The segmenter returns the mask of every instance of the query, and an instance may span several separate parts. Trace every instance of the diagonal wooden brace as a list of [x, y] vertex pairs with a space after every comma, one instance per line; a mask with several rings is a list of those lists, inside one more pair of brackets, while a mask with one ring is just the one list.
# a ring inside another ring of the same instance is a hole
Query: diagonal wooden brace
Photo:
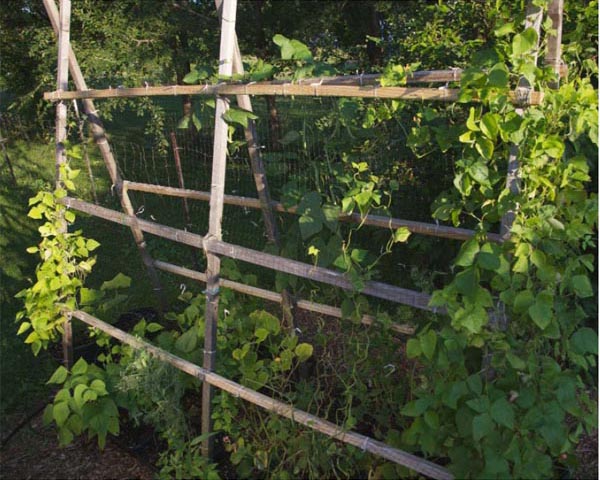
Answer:
[[[106, 136], [105, 130], [92, 100], [86, 98], [83, 102], [84, 110], [89, 119], [94, 140], [100, 151], [109, 174], [111, 181], [115, 188], [124, 212], [128, 215], [135, 216], [134, 210], [127, 192], [123, 187], [123, 181], [118, 171], [116, 162]], [[160, 309], [165, 310], [166, 302], [157, 270], [147, 250], [143, 233], [135, 222], [130, 226], [135, 242], [138, 247], [142, 260], [147, 269], [154, 290], [158, 296]], [[76, 57], [70, 45], [68, 51], [68, 65], [77, 90], [88, 90], [87, 86]], [[59, 13], [54, 0], [43, 0], [44, 5], [55, 33], [58, 35], [59, 29]]]

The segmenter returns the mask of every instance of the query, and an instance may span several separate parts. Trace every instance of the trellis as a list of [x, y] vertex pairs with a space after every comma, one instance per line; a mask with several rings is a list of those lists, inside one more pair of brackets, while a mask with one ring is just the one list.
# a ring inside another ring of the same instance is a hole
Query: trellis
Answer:
[[[406, 87], [380, 87], [377, 75], [360, 75], [300, 80], [296, 82], [278, 81], [189, 86], [175, 85], [169, 86], [94, 90], [88, 89], [69, 40], [71, 0], [60, 0], [60, 12], [53, 0], [42, 0], [59, 41], [57, 90], [44, 95], [45, 99], [57, 102], [56, 131], [56, 168], [66, 161], [64, 142], [66, 138], [66, 107], [63, 100], [81, 99], [93, 133], [123, 210], [119, 212], [69, 197], [60, 200], [69, 208], [129, 227], [157, 294], [162, 298], [162, 290], [157, 270], [163, 271], [206, 283], [206, 323], [203, 367], [198, 366], [130, 335], [82, 311], [67, 312], [68, 319], [64, 326], [63, 344], [65, 363], [71, 366], [73, 344], [70, 320], [74, 317], [137, 349], [144, 350], [202, 381], [202, 433], [212, 432], [211, 401], [214, 387], [321, 432], [337, 440], [345, 442], [436, 479], [451, 479], [451, 473], [443, 467], [360, 434], [350, 431], [213, 373], [216, 356], [216, 329], [220, 286], [275, 302], [291, 305], [292, 300], [287, 292], [275, 292], [220, 278], [220, 257], [224, 256], [353, 291], [353, 286], [343, 273], [227, 243], [222, 240], [221, 227], [224, 204], [261, 209], [269, 241], [277, 245], [278, 235], [274, 212], [296, 213], [295, 208], [288, 208], [270, 198], [266, 176], [259, 149], [255, 123], [250, 119], [245, 135], [258, 198], [249, 198], [224, 194], [227, 142], [227, 125], [222, 117], [229, 107], [228, 95], [236, 95], [239, 107], [252, 111], [250, 95], [276, 95], [387, 98], [402, 100], [430, 100], [452, 102], [457, 101], [459, 90], [442, 86], [438, 88]], [[127, 181], [121, 178], [93, 99], [167, 95], [216, 95], [216, 106], [211, 191], [207, 192]], [[210, 202], [209, 232], [204, 236], [137, 218], [128, 191], [136, 191]], [[221, 39], [219, 61], [220, 79], [244, 73], [235, 31], [237, 0], [215, 0], [221, 19]], [[203, 250], [209, 266], [204, 273], [151, 258], [147, 250], [144, 232]], [[413, 233], [459, 240], [470, 239], [476, 232], [465, 229], [374, 215], [340, 215], [339, 221], [361, 223], [383, 228], [407, 227]], [[442, 314], [444, 309], [433, 310], [429, 305], [430, 295], [370, 280], [360, 292], [374, 297]], [[549, 7], [554, 33], [548, 37], [547, 63], [559, 78], [567, 73], [560, 60], [563, 0], [552, 0]], [[459, 69], [414, 72], [406, 79], [409, 85], [459, 81], [463, 72]], [[541, 103], [543, 95], [521, 81], [509, 99], [521, 107]], [[293, 306], [337, 318], [343, 317], [339, 308], [301, 299], [293, 299]], [[507, 187], [514, 193], [518, 191], [518, 148], [512, 145], [508, 161]], [[509, 213], [502, 219], [500, 233], [487, 233], [488, 240], [500, 243], [508, 238], [514, 214]], [[529, 4], [525, 23], [540, 32], [542, 10]], [[394, 324], [391, 329], [403, 334], [414, 333], [410, 326]], [[203, 444], [203, 453], [212, 456], [212, 442], [209, 438]], [[68, 91], [68, 74], [70, 70], [77, 91]], [[373, 324], [373, 317], [363, 316], [363, 324]], [[61, 181], [57, 171], [57, 185]], [[492, 312], [492, 321], [498, 320]]]

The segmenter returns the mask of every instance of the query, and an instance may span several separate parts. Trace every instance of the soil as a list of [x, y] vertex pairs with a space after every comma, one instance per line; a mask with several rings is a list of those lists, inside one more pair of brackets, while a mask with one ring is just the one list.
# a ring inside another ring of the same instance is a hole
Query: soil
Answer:
[[[104, 450], [100, 452], [95, 439], [87, 442], [84, 436], [76, 438], [73, 443], [63, 448], [59, 448], [55, 428], [51, 426], [44, 426], [42, 420], [43, 411], [40, 411], [20, 428], [3, 446], [0, 452], [0, 479], [44, 479], [87, 479], [92, 480], [115, 479], [133, 479], [150, 480], [155, 477], [155, 469], [127, 451], [113, 439], [109, 437]], [[9, 424], [18, 425], [22, 420], [14, 417]]]

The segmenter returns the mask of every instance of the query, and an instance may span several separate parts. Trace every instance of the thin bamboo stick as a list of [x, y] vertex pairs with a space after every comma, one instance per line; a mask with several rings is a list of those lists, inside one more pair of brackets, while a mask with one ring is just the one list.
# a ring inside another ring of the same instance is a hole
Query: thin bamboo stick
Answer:
[[[223, 200], [225, 184], [228, 135], [228, 125], [223, 117], [229, 108], [229, 98], [218, 95], [216, 100], [213, 156], [208, 234], [207, 238], [218, 240], [222, 239], [222, 218], [224, 204]], [[205, 335], [203, 367], [208, 371], [214, 370], [216, 359], [216, 348], [218, 313], [219, 291], [220, 257], [205, 249], [207, 260], [206, 281], [207, 285], [206, 290]], [[234, 47], [237, 0], [223, 0], [221, 15], [221, 33], [219, 59], [219, 78], [229, 78], [232, 74], [233, 53]], [[207, 435], [213, 431], [212, 406], [213, 390], [209, 383], [204, 382], [202, 389], [202, 434]], [[202, 444], [203, 454], [209, 458], [213, 458], [213, 437], [207, 437]]]
[[[180, 189], [185, 189], [184, 177], [183, 176], [181, 161], [179, 153], [179, 149], [175, 132], [170, 133], [171, 142], [175, 164]], [[192, 224], [188, 202], [186, 197], [182, 197], [182, 202], [183, 206], [185, 223], [188, 229], [191, 229]], [[199, 270], [200, 266], [197, 253], [195, 249], [191, 249], [192, 261], [196, 269]]]
[[[122, 181], [101, 120], [92, 100], [86, 99], [82, 103], [90, 123], [94, 140], [99, 149], [113, 185], [116, 191], [123, 209], [130, 216], [134, 216], [134, 210], [128, 197], [122, 187]], [[160, 280], [147, 249], [142, 232], [137, 226], [135, 222], [131, 222], [130, 225], [132, 234], [150, 278], [153, 288], [157, 292], [161, 308], [164, 308], [166, 304]], [[76, 57], [70, 46], [68, 52], [69, 69], [74, 83], [78, 90], [83, 91], [87, 90], [87, 86]], [[58, 36], [59, 28], [59, 13], [53, 0], [42, 0], [54, 31]]]
[[[277, 303], [283, 303], [282, 294], [268, 290], [220, 278], [220, 286], [242, 293], [250, 295]], [[336, 318], [343, 318], [342, 312], [340, 308], [314, 302], [302, 299], [297, 299], [295, 303], [297, 307], [306, 310]], [[158, 260], [155, 260], [155, 264], [158, 269], [198, 281], [206, 282], [206, 274]], [[401, 334], [412, 335], [415, 331], [414, 326], [392, 323], [390, 328], [396, 332]], [[361, 323], [368, 326], [372, 325], [375, 321], [374, 317], [364, 314], [361, 318]]]
[[[58, 39], [57, 90], [68, 91], [68, 78], [69, 70], [68, 59], [70, 44], [70, 28], [71, 6], [70, 0], [60, 0], [60, 5]], [[67, 137], [67, 105], [62, 101], [56, 105], [56, 126], [55, 139], [56, 143], [55, 152], [55, 181], [56, 189], [64, 189], [64, 185], [61, 170], [63, 166], [67, 164], [67, 156], [65, 144]], [[71, 321], [67, 318], [63, 325], [63, 332], [62, 341], [64, 366], [69, 370], [73, 363], [73, 335]], [[60, 213], [59, 221], [60, 225], [58, 229], [61, 234], [67, 234], [67, 223], [64, 214]]]
[[204, 382], [271, 412], [275, 413], [326, 435], [334, 439], [354, 446], [390, 461], [407, 467], [412, 470], [435, 479], [444, 480], [453, 480], [453, 476], [449, 471], [440, 466], [411, 454], [389, 446], [370, 437], [351, 431], [346, 431], [341, 427], [321, 418], [298, 409], [290, 405], [250, 389], [170, 353], [104, 322], [82, 311], [73, 311], [71, 315], [92, 327], [96, 328], [130, 346], [137, 350], [142, 350], [186, 373]]
[[[312, 280], [328, 284], [349, 290], [354, 290], [352, 283], [346, 279], [343, 273], [280, 257], [226, 243], [222, 241], [147, 221], [133, 218], [122, 213], [69, 197], [65, 197], [60, 201], [71, 208], [120, 224], [128, 226], [135, 220], [141, 230], [161, 237], [198, 248], [202, 248], [209, 253], [226, 256]], [[429, 295], [379, 282], [369, 281], [360, 293], [438, 313], [445, 313], [445, 309], [428, 307]]]
[[[411, 232], [426, 235], [459, 240], [465, 240], [473, 237], [476, 233], [471, 230], [400, 219], [369, 214], [363, 219], [359, 213], [355, 213], [348, 215], [342, 214], [338, 217], [339, 221], [358, 223], [383, 228], [395, 229], [406, 226]], [[197, 200], [206, 201], [210, 200], [210, 194], [206, 192], [134, 182], [124, 181], [127, 189], [163, 195], [189, 198]], [[241, 206], [260, 210], [261, 206], [259, 199], [230, 195], [224, 195], [224, 204]], [[271, 208], [280, 212], [296, 214], [296, 207], [285, 208], [280, 202], [271, 200]], [[487, 233], [487, 239], [494, 242], [502, 243], [501, 234]]]
[[[432, 101], [455, 102], [459, 97], [459, 89], [442, 88], [389, 87], [340, 85], [325, 85], [317, 82], [307, 85], [292, 83], [275, 84], [268, 82], [258, 83], [227, 83], [199, 85], [177, 85], [153, 87], [144, 87], [105, 89], [63, 92], [57, 91], [44, 93], [44, 99], [49, 101], [68, 100], [83, 98], [95, 99], [106, 98], [125, 98], [155, 96], [190, 95], [268, 95], [291, 96], [378, 98], [396, 99], [410, 101]], [[530, 106], [540, 104], [543, 98], [543, 92], [532, 91], [527, 101]], [[523, 100], [514, 92], [509, 92], [509, 99], [516, 104], [522, 104]], [[477, 102], [477, 98], [471, 100]]]

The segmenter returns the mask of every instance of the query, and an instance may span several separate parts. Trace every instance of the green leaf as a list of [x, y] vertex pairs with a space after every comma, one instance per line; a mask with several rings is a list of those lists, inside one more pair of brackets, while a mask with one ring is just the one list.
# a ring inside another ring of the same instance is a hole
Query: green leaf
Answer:
[[311, 344], [305, 343], [299, 343], [301, 344], [297, 345], [294, 351], [300, 362], [302, 362], [306, 360], [312, 356], [313, 354], [313, 347]]
[[73, 366], [71, 372], [74, 375], [81, 375], [87, 372], [89, 366], [87, 362], [86, 362], [84, 358], [80, 358]]
[[103, 282], [101, 286], [102, 291], [108, 290], [112, 290], [122, 288], [129, 288], [131, 284], [131, 278], [119, 272], [114, 278], [108, 281]]
[[511, 429], [514, 427], [514, 409], [512, 405], [504, 398], [500, 398], [494, 402], [491, 407], [491, 418], [499, 424]]
[[468, 167], [468, 171], [469, 175], [476, 181], [481, 184], [486, 186], [490, 184], [489, 177], [489, 170], [487, 166], [484, 162], [477, 162]]
[[188, 353], [192, 352], [196, 347], [198, 340], [198, 330], [196, 326], [189, 329], [178, 338], [175, 343], [175, 347], [179, 350], [183, 352]]
[[158, 323], [152, 322], [147, 325], [146, 330], [147, 332], [154, 333], [164, 329], [164, 327]]
[[87, 250], [92, 251], [99, 247], [100, 245], [100, 243], [93, 239], [87, 239], [86, 244], [86, 248]]
[[72, 432], [67, 428], [60, 428], [58, 432], [59, 438], [59, 442], [60, 446], [65, 446], [69, 444], [73, 441], [74, 437]]
[[338, 221], [339, 216], [341, 212], [339, 206], [326, 204], [322, 206], [322, 212], [324, 219], [324, 223], [326, 227], [330, 230], [335, 233], [337, 231]]
[[56, 423], [59, 427], [63, 425], [67, 419], [70, 413], [70, 410], [67, 402], [60, 402], [55, 404], [53, 408], [53, 417]]
[[419, 340], [412, 338], [413, 339], [409, 339], [406, 345], [406, 354], [409, 359], [415, 358], [420, 356], [422, 352], [421, 347]]
[[474, 295], [479, 285], [479, 280], [477, 272], [474, 268], [469, 268], [457, 274], [453, 282], [456, 287], [458, 292], [466, 296]]
[[580, 298], [585, 298], [592, 297], [594, 294], [592, 286], [590, 281], [587, 275], [576, 275], [571, 278], [571, 287], [575, 294]]
[[535, 324], [543, 331], [549, 324], [553, 316], [553, 296], [546, 292], [540, 292], [536, 297], [534, 304], [529, 307], [528, 312]]
[[475, 118], [475, 108], [471, 107], [469, 112], [469, 116], [466, 122], [466, 125], [469, 130], [470, 131], [475, 132], [480, 131], [480, 128], [477, 126]]
[[527, 53], [534, 48], [537, 44], [537, 40], [538, 36], [535, 29], [530, 27], [520, 34], [514, 35], [512, 43], [512, 54], [518, 56]]
[[47, 382], [47, 384], [60, 384], [64, 383], [68, 375], [68, 370], [63, 366], [59, 366], [52, 375], [50, 379]]
[[31, 323], [29, 322], [22, 322], [17, 332], [17, 335], [22, 335], [20, 334], [24, 333], [31, 328]]
[[525, 370], [526, 366], [526, 364], [523, 360], [512, 353], [511, 352], [507, 352], [506, 354], [506, 358], [512, 367], [517, 370]]
[[502, 37], [514, 32], [514, 25], [512, 22], [508, 22], [506, 23], [505, 23], [494, 31], [494, 34], [499, 37]]
[[472, 427], [472, 432], [474, 441], [477, 442], [488, 435], [494, 431], [494, 423], [491, 417], [488, 413], [484, 413], [474, 417]]
[[480, 249], [479, 243], [474, 239], [470, 239], [463, 244], [455, 261], [455, 265], [460, 266], [467, 267], [472, 265], [475, 258]]
[[494, 143], [490, 140], [486, 138], [482, 137], [478, 137], [475, 142], [476, 149], [481, 156], [487, 160], [491, 160], [493, 155], [494, 149]]
[[254, 333], [254, 335], [257, 339], [258, 343], [262, 342], [268, 337], [270, 333], [267, 329], [263, 328], [257, 328]]
[[420, 335], [419, 339], [420, 347], [425, 356], [431, 361], [434, 355], [437, 339], [436, 333], [432, 330], [428, 330], [425, 334]]
[[298, 221], [301, 234], [303, 240], [305, 240], [320, 232], [323, 228], [323, 223], [320, 217], [314, 217], [307, 214], [301, 215]]
[[223, 114], [223, 118], [226, 122], [238, 124], [245, 128], [249, 127], [248, 126], [249, 120], [254, 120], [258, 118], [254, 113], [240, 108], [235, 108], [231, 107]]
[[569, 341], [571, 347], [575, 353], [582, 355], [590, 353], [597, 355], [598, 353], [598, 336], [595, 330], [588, 327], [583, 327], [576, 331], [571, 337]]
[[534, 303], [534, 297], [533, 293], [529, 290], [523, 290], [516, 295], [514, 299], [513, 305], [515, 312], [520, 313], [527, 311], [530, 306]]
[[394, 240], [393, 238], [394, 243], [398, 243], [399, 242], [403, 243], [407, 241], [411, 234], [410, 230], [406, 227], [402, 226], [404, 227], [399, 227], [394, 233]]
[[485, 270], [496, 271], [500, 268], [501, 264], [501, 259], [499, 254], [487, 252], [480, 252], [477, 258], [477, 265]]
[[73, 397], [74, 401], [78, 408], [82, 408], [84, 404], [83, 393], [88, 389], [87, 385], [83, 384], [79, 384], [74, 388]]
[[401, 410], [401, 414], [407, 416], [413, 417], [417, 417], [423, 414], [429, 407], [432, 403], [432, 398], [422, 398], [410, 402], [405, 405]]
[[90, 383], [90, 388], [100, 396], [108, 395], [106, 388], [105, 382], [99, 379], [95, 379]]
[[268, 312], [261, 310], [256, 310], [250, 314], [250, 318], [254, 321], [257, 327], [261, 327], [266, 329], [270, 332], [276, 335], [280, 332], [281, 328], [280, 322], [278, 318]]
[[497, 120], [495, 114], [489, 112], [484, 114], [481, 120], [480, 125], [481, 130], [484, 135], [490, 140], [495, 141], [497, 137], [499, 129]]

